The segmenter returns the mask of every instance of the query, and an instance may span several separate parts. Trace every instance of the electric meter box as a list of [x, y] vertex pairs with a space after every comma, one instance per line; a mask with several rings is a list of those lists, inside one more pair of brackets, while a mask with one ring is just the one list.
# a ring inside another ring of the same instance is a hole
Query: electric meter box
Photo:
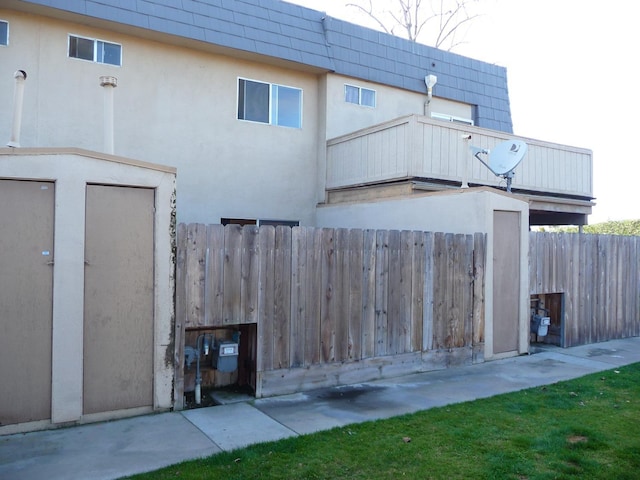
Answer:
[[239, 345], [237, 342], [225, 341], [221, 341], [217, 346], [213, 353], [212, 363], [214, 368], [221, 372], [232, 372], [237, 370], [238, 364]]

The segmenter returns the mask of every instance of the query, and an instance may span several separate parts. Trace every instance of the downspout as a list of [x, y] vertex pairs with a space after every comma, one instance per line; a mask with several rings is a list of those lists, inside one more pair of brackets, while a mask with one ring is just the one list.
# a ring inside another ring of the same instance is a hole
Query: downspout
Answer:
[[114, 154], [114, 118], [113, 91], [117, 84], [117, 78], [110, 76], [100, 76], [100, 86], [104, 88], [104, 152], [108, 154]]
[[7, 146], [17, 148], [15, 147], [20, 147], [20, 137], [22, 117], [24, 86], [27, 77], [27, 73], [23, 70], [17, 70], [14, 74], [15, 82], [14, 95], [13, 116], [11, 136]]

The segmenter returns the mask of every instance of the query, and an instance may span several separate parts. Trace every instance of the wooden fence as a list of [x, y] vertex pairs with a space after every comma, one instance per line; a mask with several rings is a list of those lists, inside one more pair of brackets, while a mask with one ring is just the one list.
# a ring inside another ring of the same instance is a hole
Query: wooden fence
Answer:
[[474, 349], [481, 354], [484, 340], [484, 304], [485, 234], [461, 235], [422, 232], [290, 227], [183, 224], [178, 226], [176, 318], [176, 398], [181, 399], [185, 331], [255, 324], [257, 329], [254, 353], [257, 396], [298, 390], [326, 384], [338, 384], [348, 373], [350, 382], [361, 381], [385, 375], [384, 370], [399, 365], [408, 372], [441, 367], [453, 362], [472, 362]]
[[640, 336], [640, 237], [605, 235], [541, 233], [531, 232], [530, 237], [530, 295], [560, 293], [564, 294], [563, 336], [562, 345], [566, 347], [594, 343], [613, 339]]

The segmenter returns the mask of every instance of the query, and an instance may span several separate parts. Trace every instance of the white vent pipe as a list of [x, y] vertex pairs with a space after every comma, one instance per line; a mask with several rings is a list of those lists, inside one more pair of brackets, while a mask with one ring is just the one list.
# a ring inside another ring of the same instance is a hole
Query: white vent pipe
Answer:
[[18, 70], [14, 73], [15, 83], [14, 94], [13, 117], [11, 136], [7, 146], [12, 147], [20, 147], [20, 135], [22, 119], [23, 98], [24, 92], [24, 84], [28, 74], [23, 70]]
[[114, 154], [114, 112], [113, 91], [117, 84], [117, 78], [110, 76], [100, 76], [100, 84], [104, 89], [104, 152], [110, 154]]

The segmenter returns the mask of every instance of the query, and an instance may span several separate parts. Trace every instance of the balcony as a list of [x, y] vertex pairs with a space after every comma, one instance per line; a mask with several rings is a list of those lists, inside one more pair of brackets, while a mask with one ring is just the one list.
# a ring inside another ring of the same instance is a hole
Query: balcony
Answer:
[[528, 146], [527, 154], [515, 170], [512, 186], [513, 193], [530, 202], [531, 224], [584, 224], [593, 204], [592, 151], [531, 139], [471, 126], [435, 120], [416, 115], [409, 115], [327, 141], [327, 200], [330, 204], [345, 201], [358, 201], [375, 196], [386, 196], [449, 188], [459, 188], [464, 183], [474, 186], [487, 186], [505, 189], [507, 181], [496, 176], [472, 155], [470, 145], [490, 150], [502, 141], [515, 138], [523, 140]]

